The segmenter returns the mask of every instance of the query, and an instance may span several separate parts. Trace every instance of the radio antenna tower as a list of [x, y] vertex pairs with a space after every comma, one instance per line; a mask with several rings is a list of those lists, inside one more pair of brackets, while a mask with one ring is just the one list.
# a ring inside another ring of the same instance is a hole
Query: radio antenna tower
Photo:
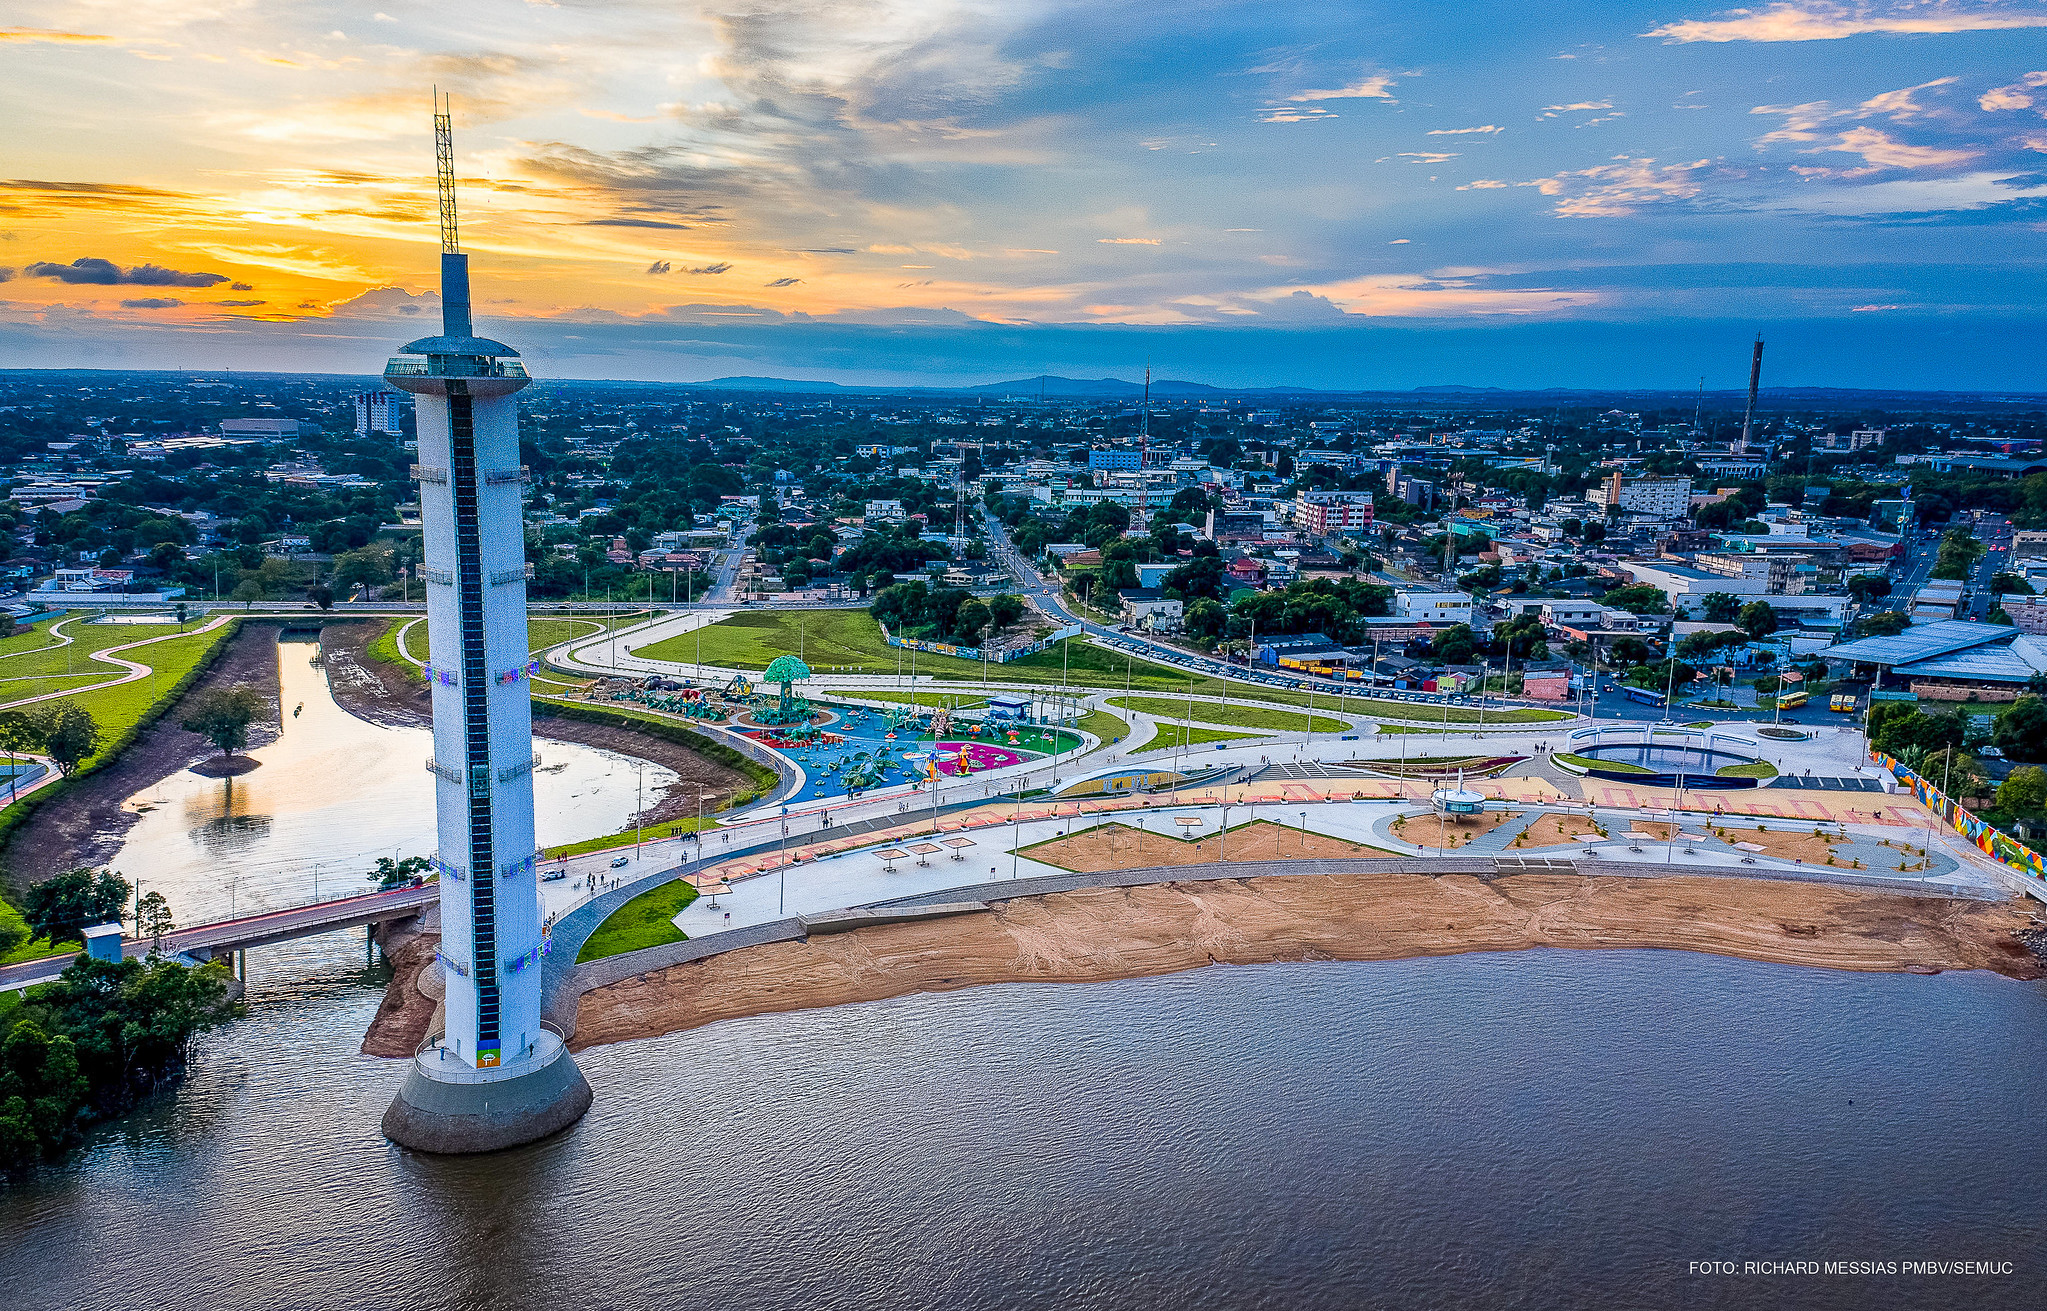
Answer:
[[1151, 384], [1151, 366], [1147, 360], [1143, 397], [1140, 443], [1139, 490], [1139, 514], [1136, 526], [1141, 532], [1148, 527], [1148, 482], [1146, 471], [1148, 459], [1149, 405], [1149, 392]]
[[436, 87], [434, 94], [434, 121], [437, 167], [439, 222], [443, 254], [460, 254], [455, 193], [454, 157], [452, 141], [451, 98], [441, 98]]
[[1741, 437], [1741, 449], [1743, 454], [1747, 453], [1759, 387], [1760, 374], [1764, 350], [1764, 340], [1759, 332], [1754, 343], [1747, 401]]

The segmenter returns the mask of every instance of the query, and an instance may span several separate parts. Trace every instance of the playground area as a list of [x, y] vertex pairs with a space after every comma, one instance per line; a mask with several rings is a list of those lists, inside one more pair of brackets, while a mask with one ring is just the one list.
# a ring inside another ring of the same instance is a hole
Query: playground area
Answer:
[[788, 753], [807, 772], [807, 797], [858, 796], [870, 788], [927, 781], [934, 772], [955, 778], [1040, 759], [1078, 747], [1082, 740], [1073, 733], [1036, 726], [953, 720], [946, 712], [906, 706], [886, 709], [817, 706], [813, 722], [739, 730], [757, 741]]

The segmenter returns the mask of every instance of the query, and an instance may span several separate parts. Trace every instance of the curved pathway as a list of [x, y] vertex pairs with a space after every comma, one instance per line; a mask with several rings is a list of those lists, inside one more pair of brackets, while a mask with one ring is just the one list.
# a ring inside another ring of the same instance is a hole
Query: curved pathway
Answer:
[[[121, 657], [120, 653], [213, 630], [232, 621], [232, 617], [222, 615], [179, 633], [159, 635], [89, 653], [91, 659], [112, 665], [123, 672], [119, 675], [94, 684], [36, 695], [0, 704], [0, 709], [11, 709], [118, 686], [150, 676], [154, 671], [151, 666]], [[75, 621], [68, 618], [52, 626], [51, 633]], [[50, 644], [35, 650], [44, 651], [57, 644]], [[66, 643], [73, 640], [66, 634]]]

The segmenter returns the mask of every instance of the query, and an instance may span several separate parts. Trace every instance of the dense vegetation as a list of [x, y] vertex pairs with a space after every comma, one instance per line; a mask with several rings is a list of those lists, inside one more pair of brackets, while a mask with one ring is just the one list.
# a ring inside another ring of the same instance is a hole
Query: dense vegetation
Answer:
[[229, 976], [219, 962], [194, 969], [163, 959], [102, 962], [80, 955], [54, 983], [32, 989], [22, 1002], [0, 1013], [0, 1168], [20, 1168], [63, 1153], [93, 1121], [122, 1113], [153, 1090], [180, 1076], [187, 1066], [194, 1037], [239, 1015], [240, 1005], [229, 1000]]

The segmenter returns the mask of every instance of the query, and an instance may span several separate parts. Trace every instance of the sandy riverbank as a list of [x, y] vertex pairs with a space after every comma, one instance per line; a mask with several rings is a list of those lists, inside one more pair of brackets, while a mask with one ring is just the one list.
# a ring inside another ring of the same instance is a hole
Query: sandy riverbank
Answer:
[[1863, 971], [1989, 969], [2019, 980], [2047, 977], [2047, 970], [2013, 935], [2032, 924], [2026, 905], [1911, 897], [1850, 887], [1759, 880], [1518, 875], [1485, 882], [1473, 877], [1358, 874], [1094, 889], [1010, 901], [985, 914], [877, 928], [738, 950], [591, 991], [580, 998], [574, 1048], [689, 1029], [719, 1020], [1006, 982], [1091, 982], [1169, 974], [1208, 965], [1314, 960], [1378, 960], [1538, 947], [1683, 949], [1771, 962]]

